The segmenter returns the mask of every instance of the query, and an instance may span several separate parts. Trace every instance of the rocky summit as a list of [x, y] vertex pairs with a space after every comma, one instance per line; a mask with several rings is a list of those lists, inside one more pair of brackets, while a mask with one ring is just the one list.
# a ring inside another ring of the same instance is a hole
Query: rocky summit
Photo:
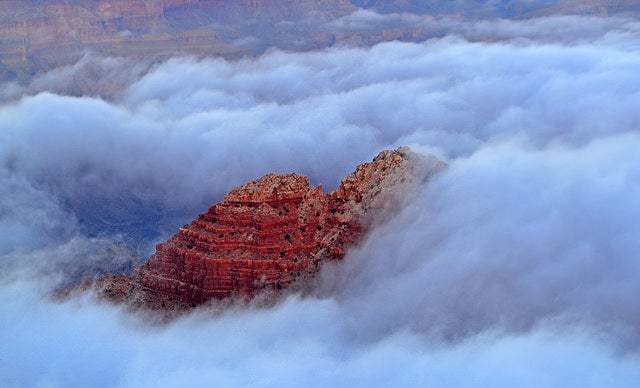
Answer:
[[383, 151], [369, 163], [360, 164], [353, 173], [343, 179], [336, 191], [324, 193], [322, 187], [310, 186], [308, 177], [295, 174], [270, 174], [232, 190], [218, 203], [180, 230], [166, 242], [157, 245], [156, 251], [145, 264], [135, 269], [131, 276], [107, 274], [91, 285], [101, 297], [116, 301], [124, 301], [134, 305], [155, 308], [193, 307], [213, 299], [223, 299], [231, 297], [252, 297], [259, 293], [276, 293], [280, 290], [302, 286], [317, 273], [325, 262], [342, 259], [347, 248], [353, 245], [377, 222], [387, 217], [387, 212], [398, 206], [415, 187], [444, 165], [435, 158], [425, 158], [404, 147], [394, 151]]

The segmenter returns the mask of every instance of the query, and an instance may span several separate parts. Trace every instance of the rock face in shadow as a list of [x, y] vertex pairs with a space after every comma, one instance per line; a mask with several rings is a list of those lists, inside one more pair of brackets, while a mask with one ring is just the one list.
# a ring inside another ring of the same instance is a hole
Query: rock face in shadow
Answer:
[[356, 243], [373, 224], [388, 216], [387, 212], [398, 206], [411, 190], [444, 164], [434, 158], [428, 159], [411, 152], [405, 147], [394, 151], [382, 151], [372, 162], [362, 164], [351, 174], [344, 178], [335, 192], [324, 193], [321, 186], [311, 187], [307, 177], [294, 174], [270, 174], [232, 190], [218, 203], [180, 230], [166, 242], [157, 245], [155, 254], [143, 265], [135, 269], [132, 276], [106, 275], [95, 282], [94, 287], [100, 296], [117, 301], [126, 301], [153, 308], [199, 305], [213, 299], [223, 299], [231, 297], [252, 297], [261, 292], [277, 292], [282, 289], [302, 286], [317, 273], [325, 262], [342, 259], [347, 248]]

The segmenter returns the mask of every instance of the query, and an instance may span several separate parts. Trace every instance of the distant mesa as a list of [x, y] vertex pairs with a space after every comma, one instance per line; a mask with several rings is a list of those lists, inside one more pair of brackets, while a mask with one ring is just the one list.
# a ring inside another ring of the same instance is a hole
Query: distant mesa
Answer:
[[383, 151], [370, 162], [359, 165], [353, 173], [343, 179], [336, 191], [324, 193], [321, 186], [310, 187], [308, 177], [295, 174], [270, 174], [232, 190], [218, 203], [180, 230], [166, 242], [157, 245], [156, 251], [145, 264], [135, 269], [131, 276], [106, 274], [89, 286], [102, 298], [135, 306], [155, 309], [182, 309], [194, 307], [213, 299], [223, 299], [233, 297], [250, 298], [258, 294], [278, 294], [281, 290], [301, 288], [316, 275], [325, 262], [343, 259], [347, 249], [357, 243], [374, 224], [388, 218], [416, 187], [445, 165], [434, 157], [423, 157], [403, 147], [393, 151]]

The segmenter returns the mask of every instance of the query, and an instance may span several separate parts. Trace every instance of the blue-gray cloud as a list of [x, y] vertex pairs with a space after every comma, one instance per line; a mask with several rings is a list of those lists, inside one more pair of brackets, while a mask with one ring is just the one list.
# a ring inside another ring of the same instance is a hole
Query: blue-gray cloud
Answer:
[[[69, 385], [270, 385], [528, 385], [633, 386], [638, 380], [639, 310], [633, 296], [639, 293], [640, 171], [639, 149], [640, 48], [627, 25], [572, 42], [509, 39], [500, 43], [475, 43], [453, 36], [417, 44], [393, 42], [366, 48], [341, 48], [301, 54], [270, 52], [258, 58], [234, 61], [174, 59], [154, 67], [112, 99], [66, 96], [44, 92], [0, 106], [0, 382], [8, 386]], [[137, 259], [126, 243], [143, 253], [237, 185], [268, 172], [300, 172], [329, 187], [379, 150], [407, 144], [422, 153], [434, 153], [447, 161], [450, 167], [423, 187], [406, 209], [378, 228], [340, 263], [327, 268], [309, 296], [293, 296], [271, 309], [240, 307], [218, 314], [205, 309], [164, 327], [87, 298], [58, 304], [47, 299], [51, 289], [71, 275], [78, 279], [109, 268], [125, 268]], [[522, 21], [508, 28], [536, 28]]]

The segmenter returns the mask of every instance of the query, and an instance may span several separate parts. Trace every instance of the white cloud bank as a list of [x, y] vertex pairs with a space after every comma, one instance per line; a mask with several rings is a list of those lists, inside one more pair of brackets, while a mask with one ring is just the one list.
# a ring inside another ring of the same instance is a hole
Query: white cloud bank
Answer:
[[[639, 380], [640, 310], [634, 297], [640, 293], [640, 156], [640, 67], [640, 50], [627, 35], [606, 33], [602, 38], [570, 43], [473, 43], [449, 37], [419, 44], [387, 43], [368, 49], [339, 49], [303, 54], [272, 52], [253, 60], [238, 61], [174, 59], [153, 69], [113, 102], [43, 93], [0, 107], [0, 364], [0, 383], [7, 386], [338, 385], [481, 386], [635, 386]], [[129, 253], [107, 247], [113, 235], [121, 241], [133, 231], [144, 252], [155, 238], [163, 239], [234, 186], [272, 171], [297, 171], [329, 186], [381, 149], [405, 145], [446, 158], [450, 167], [427, 185], [412, 204], [321, 276], [313, 296], [293, 296], [272, 309], [243, 308], [212, 316], [205, 310], [161, 328], [91, 300], [52, 303], [43, 297], [70, 266], [92, 267], [80, 260], [111, 255], [116, 266], [130, 259]]]

